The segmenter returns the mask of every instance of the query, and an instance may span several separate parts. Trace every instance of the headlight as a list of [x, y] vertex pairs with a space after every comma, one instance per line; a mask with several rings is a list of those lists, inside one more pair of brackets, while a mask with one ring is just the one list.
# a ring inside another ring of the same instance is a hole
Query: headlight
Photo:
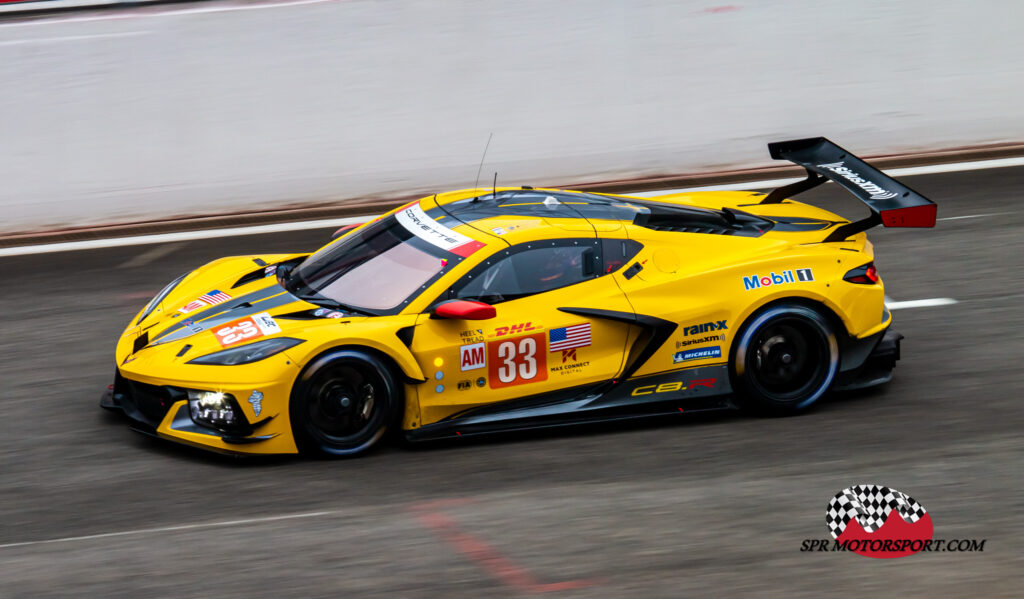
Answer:
[[187, 364], [216, 365], [232, 365], [247, 364], [264, 359], [304, 342], [304, 340], [285, 337], [279, 337], [220, 351], [190, 360]]
[[159, 292], [145, 307], [142, 314], [137, 321], [136, 325], [140, 324], [163, 300], [189, 273], [184, 273], [175, 279]]
[[232, 395], [219, 392], [208, 391], [188, 390], [189, 406], [192, 419], [197, 424], [224, 430], [233, 428], [238, 419], [235, 408], [237, 404]]

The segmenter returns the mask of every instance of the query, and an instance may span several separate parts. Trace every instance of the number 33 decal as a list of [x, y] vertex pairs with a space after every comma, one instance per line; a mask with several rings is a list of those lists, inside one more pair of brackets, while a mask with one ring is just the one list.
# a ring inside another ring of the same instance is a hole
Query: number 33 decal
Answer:
[[487, 343], [488, 354], [489, 386], [493, 389], [546, 380], [548, 376], [545, 347], [545, 333], [540, 333]]

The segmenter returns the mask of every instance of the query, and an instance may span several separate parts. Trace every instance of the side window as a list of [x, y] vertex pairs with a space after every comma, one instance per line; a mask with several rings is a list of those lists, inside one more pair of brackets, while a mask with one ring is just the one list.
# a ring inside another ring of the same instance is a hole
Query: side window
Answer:
[[603, 274], [600, 242], [593, 239], [579, 240], [562, 240], [524, 244], [501, 253], [483, 267], [467, 276], [454, 290], [454, 298], [473, 299], [494, 304], [556, 289], [594, 278]]
[[643, 247], [639, 242], [633, 240], [621, 239], [602, 239], [603, 261], [603, 267], [602, 274], [609, 274], [616, 271], [627, 264]]

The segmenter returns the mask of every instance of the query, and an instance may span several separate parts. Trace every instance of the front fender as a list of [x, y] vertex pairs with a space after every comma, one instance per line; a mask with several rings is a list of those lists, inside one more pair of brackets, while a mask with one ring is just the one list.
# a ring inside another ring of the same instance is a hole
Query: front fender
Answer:
[[340, 347], [359, 347], [368, 348], [384, 355], [392, 360], [406, 378], [418, 382], [427, 380], [409, 348], [397, 335], [401, 329], [415, 325], [417, 314], [390, 317], [377, 322], [373, 319], [369, 319], [348, 330], [343, 329], [341, 336], [321, 337], [308, 343], [304, 343], [287, 351], [288, 355], [298, 363], [304, 365], [323, 352]]

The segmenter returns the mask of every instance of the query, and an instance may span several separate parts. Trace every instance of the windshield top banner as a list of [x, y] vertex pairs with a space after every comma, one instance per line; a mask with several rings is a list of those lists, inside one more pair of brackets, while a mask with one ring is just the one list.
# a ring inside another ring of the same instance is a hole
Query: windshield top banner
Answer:
[[484, 243], [474, 240], [451, 229], [431, 219], [417, 203], [396, 213], [396, 218], [401, 225], [418, 237], [439, 248], [463, 257], [467, 257], [485, 245]]

